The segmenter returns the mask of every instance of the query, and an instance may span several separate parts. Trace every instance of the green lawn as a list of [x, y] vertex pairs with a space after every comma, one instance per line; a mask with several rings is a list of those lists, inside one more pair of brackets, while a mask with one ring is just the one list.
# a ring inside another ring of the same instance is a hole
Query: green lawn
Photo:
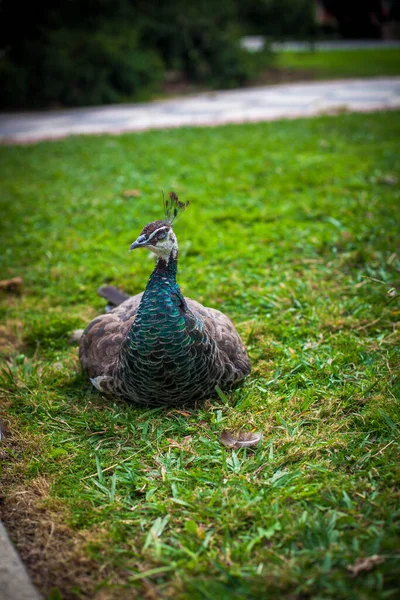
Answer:
[[[399, 408], [399, 235], [400, 118], [397, 112], [350, 115], [271, 123], [74, 138], [26, 147], [0, 147], [2, 220], [1, 280], [20, 275], [25, 280], [22, 296], [2, 293], [2, 350], [5, 360], [1, 386], [3, 417], [8, 432], [0, 445], [3, 462], [0, 513], [41, 591], [52, 600], [80, 598], [276, 599], [363, 599], [394, 598], [399, 589], [399, 519], [400, 515]], [[229, 314], [237, 325], [253, 361], [253, 372], [243, 387], [223, 399], [212, 400], [199, 410], [140, 410], [99, 395], [80, 372], [76, 346], [69, 345], [68, 336], [105, 308], [95, 289], [107, 281], [135, 294], [144, 288], [154, 263], [145, 252], [128, 254], [128, 247], [146, 222], [162, 217], [161, 189], [173, 189], [192, 204], [174, 227], [181, 245], [179, 282], [183, 293]], [[264, 431], [264, 443], [253, 450], [228, 450], [218, 442], [221, 430], [241, 428]], [[379, 555], [354, 578], [349, 570], [359, 559]], [[124, 194], [125, 190], [140, 190], [141, 196]]]
[[276, 55], [276, 67], [297, 71], [309, 71], [315, 78], [320, 79], [355, 77], [388, 76], [400, 75], [400, 48], [385, 48], [383, 49], [376, 49], [332, 51], [298, 52], [281, 52]]

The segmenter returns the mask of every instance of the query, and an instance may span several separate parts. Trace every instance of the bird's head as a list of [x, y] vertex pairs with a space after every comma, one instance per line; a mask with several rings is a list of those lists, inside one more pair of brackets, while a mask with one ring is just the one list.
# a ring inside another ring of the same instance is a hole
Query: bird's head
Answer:
[[137, 239], [130, 245], [130, 250], [143, 247], [147, 248], [159, 256], [169, 256], [174, 248], [175, 246], [177, 250], [177, 240], [170, 223], [165, 220], [157, 220], [146, 225]]
[[168, 199], [164, 202], [165, 210], [165, 219], [152, 222], [146, 225], [137, 239], [130, 245], [130, 250], [143, 247], [147, 248], [158, 256], [168, 259], [170, 255], [177, 255], [178, 250], [178, 246], [176, 237], [172, 227], [172, 223], [177, 216], [179, 212], [184, 210], [188, 206], [189, 202], [185, 203], [179, 201], [175, 193], [171, 192]]

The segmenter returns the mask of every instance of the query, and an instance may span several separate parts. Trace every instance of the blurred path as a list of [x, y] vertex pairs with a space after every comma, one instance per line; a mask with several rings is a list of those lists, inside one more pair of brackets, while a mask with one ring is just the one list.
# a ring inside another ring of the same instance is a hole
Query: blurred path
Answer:
[[[330, 41], [317, 41], [313, 42], [309, 41], [300, 42], [296, 41], [280, 42], [272, 42], [271, 45], [272, 50], [280, 52], [298, 52], [348, 50], [374, 49], [393, 48], [400, 48], [400, 40], [332, 40]], [[250, 51], [255, 52], [259, 51], [263, 49], [266, 41], [263, 36], [246, 36], [241, 39], [241, 43], [242, 47]]]
[[25, 143], [80, 134], [118, 133], [185, 126], [198, 126], [276, 120], [285, 118], [308, 117], [345, 111], [356, 112], [400, 108], [400, 77], [384, 77], [367, 79], [301, 83], [250, 88], [228, 91], [214, 92], [143, 104], [125, 104], [41, 112], [0, 114], [0, 142]]

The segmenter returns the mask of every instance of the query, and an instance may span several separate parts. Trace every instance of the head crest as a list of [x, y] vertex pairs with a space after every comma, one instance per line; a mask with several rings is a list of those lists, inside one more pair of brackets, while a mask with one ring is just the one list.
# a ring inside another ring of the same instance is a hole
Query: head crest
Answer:
[[185, 210], [189, 204], [189, 200], [185, 203], [178, 200], [178, 196], [174, 192], [170, 192], [169, 197], [170, 198], [164, 199], [165, 217], [168, 222], [172, 224], [179, 213]]

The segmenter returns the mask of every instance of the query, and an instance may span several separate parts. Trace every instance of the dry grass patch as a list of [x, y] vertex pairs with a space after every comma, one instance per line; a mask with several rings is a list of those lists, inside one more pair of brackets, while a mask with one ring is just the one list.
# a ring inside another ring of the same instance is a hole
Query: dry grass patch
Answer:
[[[64, 600], [74, 599], [78, 597], [104, 600], [110, 597], [110, 591], [98, 589], [106, 578], [110, 586], [117, 578], [106, 562], [102, 564], [90, 557], [88, 550], [89, 545], [103, 543], [104, 530], [99, 529], [95, 532], [84, 530], [78, 531], [67, 525], [70, 516], [64, 504], [51, 498], [50, 491], [52, 483], [47, 478], [39, 476], [25, 485], [16, 487], [2, 502], [0, 509], [0, 515], [28, 570], [33, 582], [46, 597], [52, 597], [52, 593], [56, 588]], [[124, 595], [118, 592], [118, 597], [123, 599]]]

